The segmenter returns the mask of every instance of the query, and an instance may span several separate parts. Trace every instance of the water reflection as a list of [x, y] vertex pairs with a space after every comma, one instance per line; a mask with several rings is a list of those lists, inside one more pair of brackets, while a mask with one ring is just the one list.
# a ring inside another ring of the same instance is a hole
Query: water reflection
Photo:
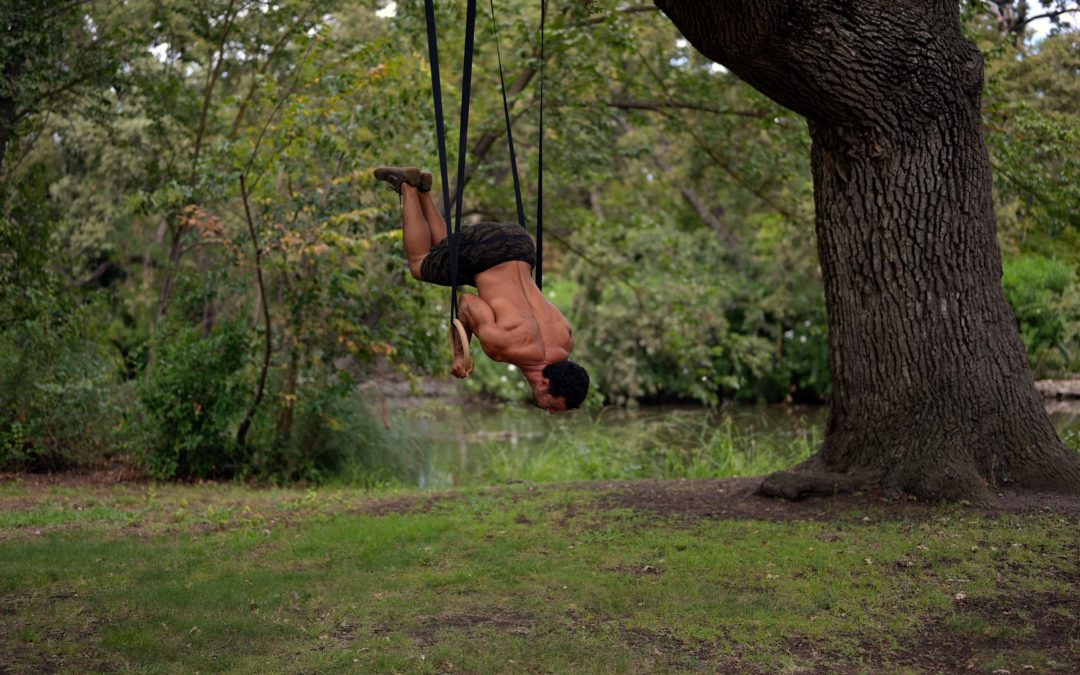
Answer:
[[1063, 435], [1067, 432], [1080, 433], [1080, 400], [1071, 400], [1048, 401], [1046, 407], [1052, 421], [1059, 434]]

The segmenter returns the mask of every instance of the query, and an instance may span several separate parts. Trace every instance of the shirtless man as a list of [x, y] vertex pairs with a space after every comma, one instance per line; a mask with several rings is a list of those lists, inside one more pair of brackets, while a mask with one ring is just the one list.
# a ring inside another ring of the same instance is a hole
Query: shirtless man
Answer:
[[[568, 358], [574, 346], [570, 324], [536, 286], [531, 273], [536, 257], [535, 245], [526, 231], [518, 224], [485, 222], [461, 228], [458, 284], [475, 286], [479, 294], [460, 293], [458, 315], [467, 332], [466, 351], [474, 333], [489, 358], [515, 365], [532, 388], [535, 405], [552, 413], [579, 407], [588, 392], [589, 376], [582, 367]], [[430, 198], [432, 175], [417, 168], [381, 167], [375, 170], [375, 178], [386, 182], [402, 196], [404, 211], [403, 236], [410, 272], [418, 280], [450, 287], [449, 253], [446, 224]], [[466, 368], [462, 353], [455, 353], [452, 373], [460, 379], [472, 374], [472, 368]]]

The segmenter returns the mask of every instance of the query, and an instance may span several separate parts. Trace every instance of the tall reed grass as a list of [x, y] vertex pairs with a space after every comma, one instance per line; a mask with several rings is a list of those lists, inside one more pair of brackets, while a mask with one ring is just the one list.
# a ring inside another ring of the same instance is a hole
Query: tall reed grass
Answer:
[[515, 447], [505, 442], [493, 443], [481, 453], [474, 470], [464, 479], [476, 483], [497, 483], [511, 481], [557, 482], [583, 480], [674, 479], [700, 479], [763, 474], [789, 466], [809, 456], [821, 442], [821, 429], [809, 423], [797, 425], [794, 431], [783, 432], [736, 420], [730, 416], [712, 418], [698, 414], [673, 414], [609, 423], [602, 416], [583, 422], [557, 424], [538, 442]]

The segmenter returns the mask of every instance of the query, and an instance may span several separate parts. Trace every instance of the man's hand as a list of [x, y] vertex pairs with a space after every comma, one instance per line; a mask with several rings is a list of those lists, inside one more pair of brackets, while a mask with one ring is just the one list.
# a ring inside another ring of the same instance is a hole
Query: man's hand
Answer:
[[[459, 379], [467, 377], [473, 373], [474, 369], [474, 365], [471, 358], [467, 358], [470, 354], [471, 339], [472, 335], [465, 321], [455, 321], [450, 330], [453, 349], [453, 359], [452, 374]], [[464, 343], [462, 343], [462, 337], [457, 328], [459, 322], [464, 333]]]
[[470, 363], [467, 368], [463, 357], [455, 355], [452, 370], [452, 374], [456, 377], [460, 379], [470, 376], [474, 371], [474, 365]]

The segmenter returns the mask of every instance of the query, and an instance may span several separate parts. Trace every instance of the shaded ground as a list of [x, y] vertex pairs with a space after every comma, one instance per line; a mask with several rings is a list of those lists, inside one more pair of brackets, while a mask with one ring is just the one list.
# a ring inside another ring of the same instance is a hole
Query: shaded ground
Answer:
[[869, 494], [786, 502], [754, 496], [755, 480], [578, 483], [571, 485], [516, 485], [439, 493], [256, 489], [233, 485], [169, 485], [117, 482], [109, 475], [8, 477], [0, 486], [0, 673], [114, 671], [357, 672], [1080, 672], [1080, 499], [1004, 493], [993, 510], [886, 500]]
[[[889, 499], [882, 495], [872, 493], [842, 494], [829, 497], [811, 497], [797, 501], [791, 501], [760, 496], [754, 494], [762, 479], [751, 477], [716, 480], [641, 481], [580, 483], [573, 485], [605, 492], [599, 503], [608, 507], [628, 507], [665, 516], [683, 516], [691, 518], [750, 519], [777, 521], [800, 520], [833, 520], [839, 514], [862, 512], [873, 518], [896, 519], [927, 516], [941, 510], [941, 505], [905, 499]], [[1080, 495], [1069, 495], [1001, 490], [993, 498], [995, 502], [988, 507], [975, 508], [966, 506], [955, 507], [967, 512], [987, 515], [1052, 513], [1080, 519]]]

